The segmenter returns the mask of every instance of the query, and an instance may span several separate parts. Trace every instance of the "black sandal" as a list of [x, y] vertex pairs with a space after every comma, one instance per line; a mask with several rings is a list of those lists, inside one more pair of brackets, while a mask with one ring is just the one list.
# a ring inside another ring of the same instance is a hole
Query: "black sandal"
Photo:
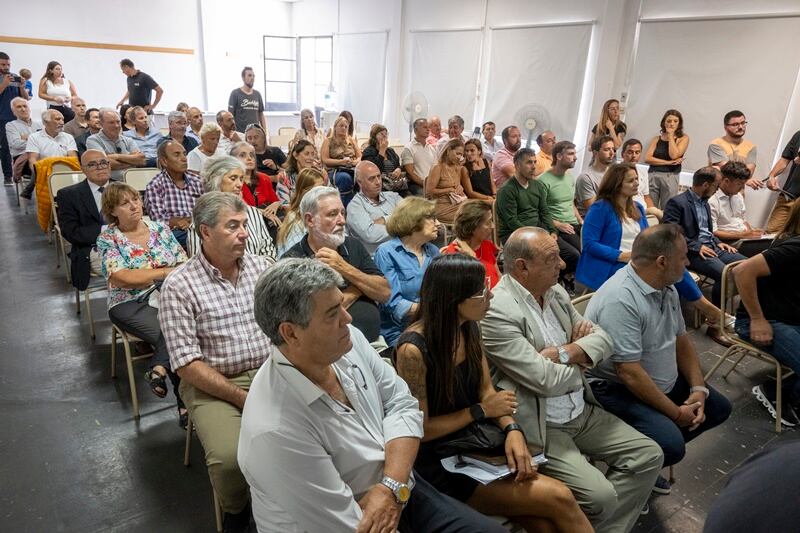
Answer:
[[181, 413], [181, 409], [186, 409], [185, 407], [178, 407], [179, 421], [179, 425], [183, 430], [187, 430], [187, 428], [189, 420], [189, 416], [188, 409], [185, 413]]
[[167, 378], [154, 370], [149, 370], [145, 373], [144, 378], [149, 385], [153, 394], [160, 398], [164, 398], [167, 394], [168, 391], [165, 378]]

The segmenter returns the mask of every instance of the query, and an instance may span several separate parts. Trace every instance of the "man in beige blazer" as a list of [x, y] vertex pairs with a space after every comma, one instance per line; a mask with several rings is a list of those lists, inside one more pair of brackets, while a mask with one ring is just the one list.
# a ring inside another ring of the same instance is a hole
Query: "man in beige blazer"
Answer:
[[[626, 532], [631, 530], [645, 505], [662, 465], [663, 455], [657, 444], [600, 407], [584, 377], [584, 372], [612, 354], [612, 339], [599, 327], [584, 319], [573, 307], [566, 291], [557, 284], [560, 270], [564, 268], [556, 242], [544, 229], [525, 227], [517, 230], [510, 236], [504, 248], [506, 273], [494, 289], [491, 307], [481, 324], [483, 338], [494, 381], [499, 388], [515, 391], [519, 404], [515, 419], [521, 424], [530, 445], [542, 446], [549, 461], [541, 471], [560, 480], [570, 487], [582, 508], [599, 532]], [[606, 476], [586, 458], [608, 464]]]

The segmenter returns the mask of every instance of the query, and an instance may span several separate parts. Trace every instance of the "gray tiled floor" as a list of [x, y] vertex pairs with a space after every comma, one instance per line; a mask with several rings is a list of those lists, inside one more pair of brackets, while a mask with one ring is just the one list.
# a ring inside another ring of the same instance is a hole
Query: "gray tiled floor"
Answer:
[[[214, 531], [212, 497], [200, 445], [195, 438], [190, 469], [181, 465], [185, 433], [179, 429], [173, 400], [155, 398], [139, 378], [143, 367], [136, 367], [142, 417], [139, 423], [132, 421], [124, 363], [118, 366], [118, 380], [109, 379], [109, 324], [105, 316], [103, 295], [92, 303], [97, 319], [97, 341], [90, 340], [85, 314], [75, 315], [74, 296], [60, 270], [56, 270], [54, 248], [48, 245], [32, 214], [26, 216], [15, 205], [11, 188], [0, 197], [0, 268], [5, 280], [0, 286], [0, 428], [0, 531], [131, 532], [167, 531], [172, 532]], [[748, 360], [726, 382], [716, 376], [711, 383], [735, 403], [733, 416], [726, 424], [691, 443], [686, 459], [676, 467], [677, 482], [671, 495], [652, 499], [650, 515], [643, 517], [636, 532], [700, 532], [706, 511], [724, 483], [729, 472], [755, 451], [777, 439], [798, 438], [795, 431], [776, 436], [762, 408], [753, 399], [748, 390], [768, 373], [765, 366]], [[723, 352], [703, 335], [694, 335], [705, 369]]]

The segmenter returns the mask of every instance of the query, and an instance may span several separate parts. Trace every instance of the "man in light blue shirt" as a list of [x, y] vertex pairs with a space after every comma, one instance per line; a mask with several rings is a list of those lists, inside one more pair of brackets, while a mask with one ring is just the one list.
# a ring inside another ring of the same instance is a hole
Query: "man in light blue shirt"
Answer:
[[258, 372], [248, 392], [243, 411], [238, 447], [238, 462], [250, 488], [253, 513], [259, 531], [298, 533], [302, 531], [457, 531], [467, 533], [506, 531], [499, 523], [438, 492], [412, 471], [423, 430], [423, 415], [407, 384], [382, 360], [359, 331], [350, 326], [350, 316], [343, 306], [342, 277], [322, 262], [310, 259], [283, 259], [264, 273], [255, 289], [254, 313], [257, 323], [272, 342], [271, 355]]
[[[730, 416], [731, 404], [724, 396], [705, 384], [696, 351], [686, 331], [677, 293], [672, 285], [681, 279], [687, 262], [687, 245], [679, 227], [673, 224], [661, 224], [642, 231], [634, 241], [630, 263], [615, 273], [593, 296], [587, 308], [586, 318], [601, 326], [613, 340], [614, 354], [588, 371], [594, 396], [606, 409], [658, 443], [664, 452], [664, 467], [678, 463], [685, 454], [685, 443], [723, 422]], [[669, 484], [662, 478], [657, 483], [659, 493], [669, 493]]]
[[136, 141], [140, 151], [145, 154], [147, 167], [157, 167], [157, 146], [162, 136], [158, 129], [151, 127], [146, 111], [141, 106], [137, 106], [128, 111], [133, 113], [134, 121], [134, 129], [123, 132], [123, 135]]

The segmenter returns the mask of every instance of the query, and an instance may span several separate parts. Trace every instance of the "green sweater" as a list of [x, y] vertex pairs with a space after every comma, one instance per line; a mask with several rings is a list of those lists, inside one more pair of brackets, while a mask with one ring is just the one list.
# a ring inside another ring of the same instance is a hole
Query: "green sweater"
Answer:
[[516, 179], [512, 176], [500, 189], [497, 194], [496, 206], [498, 230], [499, 237], [503, 243], [512, 232], [521, 227], [531, 226], [540, 227], [551, 233], [555, 231], [547, 204], [547, 192], [543, 185], [537, 180], [530, 181], [527, 188], [523, 188]]

